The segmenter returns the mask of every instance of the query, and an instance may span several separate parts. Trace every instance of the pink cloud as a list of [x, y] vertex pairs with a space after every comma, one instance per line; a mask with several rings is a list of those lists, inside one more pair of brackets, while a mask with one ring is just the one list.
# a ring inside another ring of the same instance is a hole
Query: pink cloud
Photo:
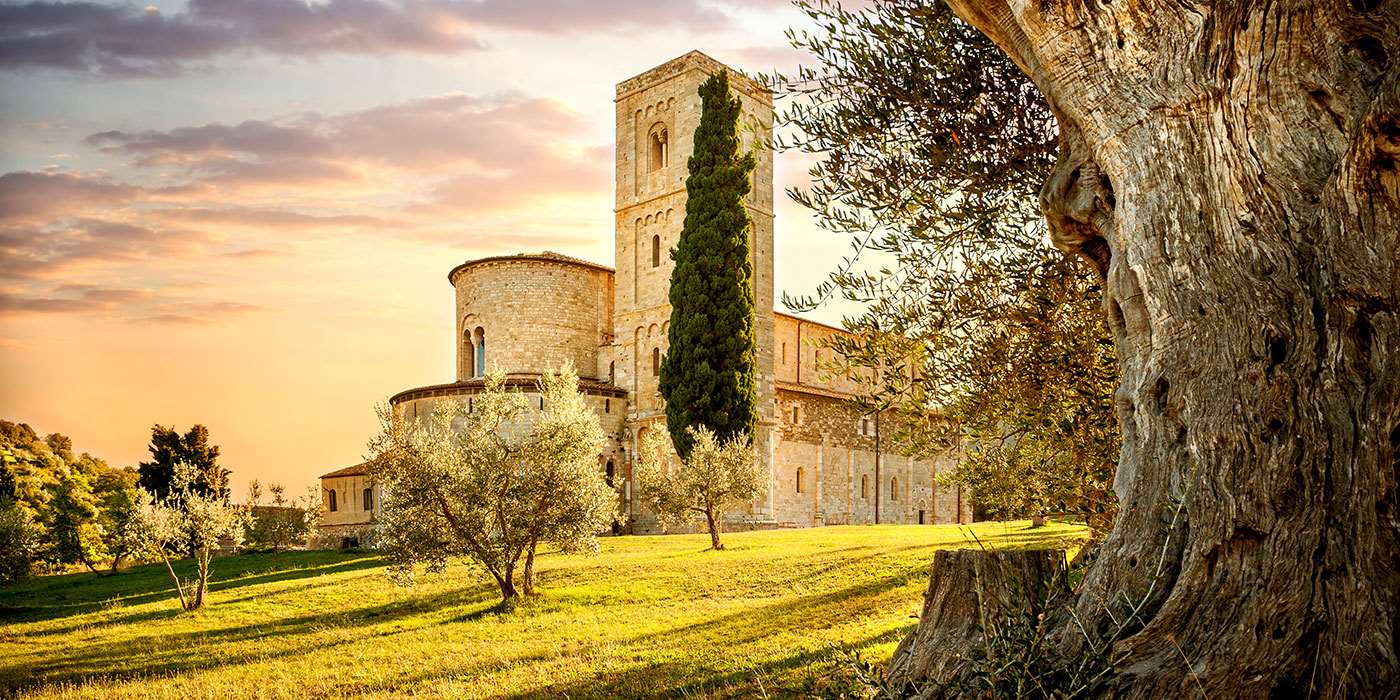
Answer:
[[133, 201], [142, 193], [140, 188], [74, 173], [47, 173], [27, 171], [17, 171], [0, 175], [0, 222], [41, 220], [59, 212], [76, 213], [99, 207], [108, 207]]
[[[548, 34], [567, 34], [582, 31], [627, 32], [667, 28], [706, 33], [732, 26], [734, 19], [716, 6], [751, 7], [747, 0], [714, 3], [704, 0], [383, 0], [191, 0], [186, 10], [169, 15], [135, 3], [113, 4], [38, 0], [0, 4], [0, 69], [47, 68], [118, 77], [170, 76], [234, 52], [260, 52], [283, 56], [307, 57], [331, 54], [380, 55], [401, 53], [454, 54], [488, 48], [480, 33], [494, 28]], [[760, 0], [765, 10], [783, 4], [775, 0]]]

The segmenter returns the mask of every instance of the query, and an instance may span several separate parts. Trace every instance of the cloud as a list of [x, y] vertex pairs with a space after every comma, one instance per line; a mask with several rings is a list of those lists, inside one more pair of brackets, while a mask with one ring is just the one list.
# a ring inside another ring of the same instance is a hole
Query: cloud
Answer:
[[410, 177], [422, 186], [428, 201], [476, 211], [509, 209], [536, 197], [604, 193], [609, 184], [610, 150], [575, 144], [588, 127], [582, 117], [557, 101], [514, 95], [485, 97], [449, 94], [333, 115], [309, 113], [278, 121], [246, 121], [235, 124], [216, 123], [158, 131], [104, 131], [87, 136], [86, 143], [109, 154], [129, 156], [131, 166], [193, 177], [188, 183], [166, 187], [159, 195], [169, 200], [201, 196], [226, 200], [229, 195], [256, 189], [338, 188], [396, 177]]
[[[153, 6], [36, 0], [0, 3], [0, 69], [46, 68], [122, 77], [171, 76], [226, 54], [258, 52], [287, 57], [309, 57], [331, 54], [380, 55], [404, 53], [445, 55], [487, 49], [482, 33], [493, 28], [556, 35], [583, 31], [626, 32], [666, 29], [706, 32], [733, 26], [734, 18], [706, 0], [391, 0], [191, 0], [183, 11], [166, 15]], [[746, 6], [737, 0], [719, 5]]]
[[183, 325], [202, 324], [226, 321], [231, 318], [263, 310], [261, 306], [237, 302], [225, 302], [189, 301], [161, 305], [161, 311], [140, 319], [145, 322], [169, 325]]
[[197, 232], [150, 226], [145, 224], [87, 218], [73, 218], [38, 227], [12, 226], [0, 228], [0, 280], [29, 280], [67, 274], [84, 265], [126, 263], [183, 254], [202, 249], [211, 241], [208, 237]]
[[477, 21], [498, 27], [554, 34], [565, 34], [583, 31], [628, 31], [663, 28], [681, 28], [694, 32], [714, 31], [728, 27], [733, 19], [709, 4], [695, 0], [528, 0], [486, 0], [475, 4], [472, 15]]
[[287, 56], [311, 56], [333, 53], [369, 54], [408, 53], [446, 54], [483, 49], [485, 45], [470, 28], [465, 11], [476, 3], [422, 1], [348, 0], [309, 3], [298, 0], [192, 0], [184, 11], [168, 16], [151, 7], [37, 0], [33, 2], [0, 4], [0, 68], [44, 67], [120, 76], [167, 76], [181, 72], [189, 61], [204, 61], [235, 50], [258, 51]]
[[142, 193], [140, 188], [74, 173], [50, 173], [27, 171], [17, 171], [0, 175], [0, 222], [40, 220], [60, 212], [75, 213], [99, 207], [108, 207], [132, 201]]
[[111, 288], [88, 285], [67, 284], [48, 291], [45, 296], [27, 296], [22, 293], [8, 291], [0, 294], [0, 317], [28, 314], [71, 314], [104, 312], [127, 305], [148, 301], [155, 296], [151, 291], [139, 289]]

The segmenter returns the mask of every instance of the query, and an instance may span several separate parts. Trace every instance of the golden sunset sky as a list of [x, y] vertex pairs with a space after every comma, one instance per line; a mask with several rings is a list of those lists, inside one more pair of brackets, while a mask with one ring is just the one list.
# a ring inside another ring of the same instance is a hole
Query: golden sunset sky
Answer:
[[[376, 425], [372, 406], [403, 388], [454, 380], [452, 290], [445, 275], [456, 263], [478, 256], [552, 250], [612, 265], [613, 85], [694, 48], [750, 73], [794, 68], [801, 58], [782, 36], [804, 18], [779, 0], [202, 0], [144, 3], [0, 2], [0, 417], [71, 436], [76, 447], [124, 467], [144, 459], [152, 425], [207, 425], [241, 496], [251, 479], [283, 483], [296, 495], [326, 471], [359, 462]], [[848, 243], [815, 229], [808, 214], [781, 196], [782, 187], [804, 182], [809, 160], [778, 155], [777, 292], [808, 293], [839, 261]], [[840, 313], [826, 308], [816, 318], [837, 321]]]

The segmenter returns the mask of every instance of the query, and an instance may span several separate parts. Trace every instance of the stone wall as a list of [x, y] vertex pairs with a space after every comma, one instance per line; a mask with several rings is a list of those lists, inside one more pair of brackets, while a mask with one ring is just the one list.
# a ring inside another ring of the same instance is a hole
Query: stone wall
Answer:
[[[605, 351], [614, 369], [615, 383], [629, 392], [630, 455], [636, 454], [640, 432], [664, 416], [657, 372], [658, 358], [667, 353], [670, 312], [669, 287], [673, 263], [669, 254], [678, 242], [685, 216], [687, 163], [702, 110], [698, 87], [711, 75], [726, 67], [698, 52], [692, 52], [618, 84], [616, 94], [616, 194], [615, 249], [616, 254], [614, 344]], [[766, 467], [771, 451], [768, 444], [772, 415], [773, 257], [773, 154], [770, 148], [757, 148], [758, 163], [747, 202], [753, 223], [751, 246], [753, 252], [760, 423], [755, 441]], [[771, 95], [755, 82], [731, 70], [731, 87], [741, 102], [742, 135], [746, 148], [770, 140], [773, 120]], [[658, 134], [664, 134], [664, 155], [657, 154]], [[639, 503], [633, 497], [629, 510], [640, 517]]]
[[[380, 493], [371, 486], [368, 475], [356, 475], [325, 478], [321, 479], [322, 499], [325, 510], [321, 521], [321, 525], [358, 525], [372, 522], [379, 509], [380, 503]], [[371, 509], [364, 509], [363, 493], [366, 488], [371, 490]], [[336, 493], [336, 511], [330, 511], [330, 493], [333, 489]]]
[[837, 394], [822, 394], [805, 390], [784, 389], [780, 387], [777, 393], [777, 418], [770, 499], [772, 516], [780, 525], [801, 526], [874, 523], [877, 519], [881, 523], [939, 523], [970, 522], [971, 512], [955, 487], [939, 487], [935, 475], [947, 472], [956, 463], [953, 454], [930, 460], [915, 460], [891, 450], [887, 434], [880, 443], [878, 481], [876, 473], [876, 444], [882, 427], [873, 415], [863, 415]]
[[613, 274], [607, 268], [551, 253], [480, 259], [466, 263], [453, 270], [449, 277], [456, 290], [456, 335], [458, 380], [475, 377], [475, 329], [485, 333], [485, 368], [498, 367], [509, 373], [541, 373], [558, 369], [565, 360], [571, 361], [582, 378], [599, 379], [598, 347], [611, 341]]

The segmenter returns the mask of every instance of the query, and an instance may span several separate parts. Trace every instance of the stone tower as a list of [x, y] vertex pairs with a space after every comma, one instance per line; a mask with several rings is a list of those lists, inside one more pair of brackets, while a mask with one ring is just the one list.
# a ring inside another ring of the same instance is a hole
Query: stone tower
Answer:
[[[757, 166], [748, 205], [753, 224], [751, 244], [754, 272], [760, 425], [755, 440], [761, 462], [771, 470], [774, 399], [773, 234], [773, 155], [770, 144], [773, 113], [771, 96], [762, 86], [700, 52], [693, 51], [616, 85], [615, 310], [613, 320], [613, 382], [629, 392], [626, 449], [633, 456], [642, 431], [661, 428], [666, 415], [659, 391], [659, 359], [666, 351], [671, 308], [668, 298], [672, 262], [669, 254], [678, 242], [685, 216], [687, 163], [701, 114], [700, 85], [714, 72], [729, 70], [731, 88], [741, 101], [741, 131], [745, 147], [757, 145]], [[747, 516], [762, 520], [770, 519], [771, 499], [762, 499]], [[629, 477], [628, 509], [638, 514], [636, 496]]]

